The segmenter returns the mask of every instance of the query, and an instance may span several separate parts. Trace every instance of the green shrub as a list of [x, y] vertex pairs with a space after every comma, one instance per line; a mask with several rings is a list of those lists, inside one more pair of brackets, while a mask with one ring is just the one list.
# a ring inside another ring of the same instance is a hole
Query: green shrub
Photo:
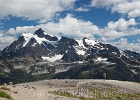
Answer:
[[10, 95], [4, 92], [1, 92], [0, 90], [0, 97], [5, 98], [12, 100], [14, 100]]

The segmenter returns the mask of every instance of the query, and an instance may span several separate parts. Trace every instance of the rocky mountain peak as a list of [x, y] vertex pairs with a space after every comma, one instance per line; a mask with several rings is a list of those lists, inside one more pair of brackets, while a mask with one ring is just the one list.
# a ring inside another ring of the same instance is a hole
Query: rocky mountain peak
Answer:
[[51, 35], [47, 33], [43, 30], [40, 28], [39, 29], [35, 31], [34, 35], [36, 35], [40, 38], [44, 38], [50, 41], [57, 41], [59, 39], [55, 36]]
[[34, 34], [41, 38], [45, 37], [44, 31], [40, 28], [37, 30], [36, 30]]
[[[20, 37], [9, 46], [6, 47], [2, 52], [3, 57], [14, 57], [18, 56], [23, 57], [41, 57], [39, 58], [46, 57], [50, 57], [57, 55], [62, 55], [64, 56], [58, 59], [63, 60], [67, 62], [79, 61], [84, 60], [88, 58], [92, 58], [94, 56], [103, 57], [101, 58], [117, 57], [121, 57], [120, 52], [118, 48], [109, 44], [104, 44], [94, 40], [95, 39], [89, 39], [85, 37], [82, 39], [76, 40], [72, 38], [64, 37], [58, 38], [55, 36], [49, 34], [44, 31], [40, 28], [37, 30], [36, 30], [34, 34], [27, 32], [23, 33]], [[131, 55], [133, 54], [134, 56], [134, 53], [128, 53]], [[136, 53], [135, 55], [137, 55]]]

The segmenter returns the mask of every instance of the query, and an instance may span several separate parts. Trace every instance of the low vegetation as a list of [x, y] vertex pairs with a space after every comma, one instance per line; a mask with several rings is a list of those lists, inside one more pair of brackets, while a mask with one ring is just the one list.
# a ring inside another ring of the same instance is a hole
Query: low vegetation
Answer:
[[23, 70], [19, 69], [15, 69], [11, 71], [11, 73], [10, 77], [6, 78], [0, 77], [0, 81], [1, 79], [0, 83], [2, 86], [3, 83], [7, 83], [12, 81], [14, 84], [18, 83], [31, 82], [41, 80], [47, 79], [51, 79], [53, 75], [53, 73], [47, 73], [35, 75], [29, 74], [31, 73], [27, 73]]
[[83, 84], [80, 86], [74, 89], [69, 90], [68, 88], [68, 90], [64, 89], [56, 91], [54, 91], [50, 92], [50, 93], [61, 96], [72, 98], [77, 98], [81, 100], [139, 100], [140, 96], [140, 93], [135, 92], [131, 91], [121, 88], [113, 86], [108, 84], [92, 83], [86, 83], [88, 84]]
[[0, 91], [0, 98], [6, 98], [10, 100], [14, 100], [10, 95], [4, 92]]
[[[90, 62], [83, 65], [78, 65], [80, 64], [75, 65], [75, 69], [74, 67], [71, 67], [68, 71], [57, 73], [55, 73], [55, 69], [54, 67], [52, 71], [48, 72], [50, 73], [38, 74], [32, 75], [32, 72], [28, 73], [24, 70], [20, 69], [15, 69], [11, 68], [11, 70], [10, 74], [2, 72], [4, 73], [2, 75], [0, 74], [0, 84], [7, 83], [11, 81], [15, 84], [16, 83], [20, 83], [36, 81], [40, 80], [49, 79], [103, 79], [103, 73], [106, 73], [106, 78], [110, 80], [130, 81], [136, 82], [140, 82], [140, 72], [137, 74], [132, 73], [132, 71], [128, 68], [132, 66], [128, 66], [128, 64], [121, 60], [117, 58], [114, 58], [113, 61], [117, 63], [113, 65], [105, 65], [100, 63], [98, 64], [93, 63], [95, 62]], [[0, 70], [0, 73], [1, 73], [2, 70]], [[11, 66], [13, 65], [8, 65]], [[34, 71], [33, 73], [35, 73]]]

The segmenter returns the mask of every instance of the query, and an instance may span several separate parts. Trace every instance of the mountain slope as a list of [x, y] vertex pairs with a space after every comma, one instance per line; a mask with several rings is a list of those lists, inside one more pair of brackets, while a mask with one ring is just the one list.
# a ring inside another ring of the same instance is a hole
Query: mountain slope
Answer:
[[11, 74], [16, 71], [20, 74], [21, 71], [22, 75], [26, 74], [25, 79], [30, 78], [35, 75], [46, 75], [46, 77], [42, 76], [40, 77], [45, 78], [47, 78], [48, 74], [52, 78], [103, 78], [102, 73], [106, 72], [109, 76], [106, 77], [110, 79], [127, 80], [131, 80], [140, 81], [140, 54], [137, 53], [132, 51], [127, 50], [121, 51], [116, 47], [111, 45], [112, 44], [104, 44], [95, 40], [89, 39], [85, 37], [82, 39], [78, 39], [78, 40], [71, 38], [63, 37], [59, 37], [53, 36], [47, 33], [40, 28], [41, 29], [36, 30], [34, 34], [26, 32], [22, 34], [19, 38], [12, 43], [1, 51], [0, 62], [0, 66], [1, 76], [7, 78], [13, 79], [17, 79], [16, 75], [14, 78]]

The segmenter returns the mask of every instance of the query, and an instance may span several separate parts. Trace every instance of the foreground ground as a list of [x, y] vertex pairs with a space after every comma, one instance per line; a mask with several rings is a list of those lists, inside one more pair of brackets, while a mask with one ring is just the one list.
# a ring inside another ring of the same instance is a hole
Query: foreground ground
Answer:
[[[17, 84], [13, 85], [4, 86], [0, 86], [0, 91], [3, 91], [9, 94], [15, 100], [140, 100], [140, 84], [138, 83], [128, 82], [124, 81], [108, 80], [95, 80], [91, 79], [73, 80], [66, 79], [62, 80], [55, 79], [53, 80], [46, 80], [34, 82]], [[1, 100], [8, 100], [5, 98], [6, 99], [0, 98], [0, 99]], [[4, 87], [6, 88], [1, 88]]]

